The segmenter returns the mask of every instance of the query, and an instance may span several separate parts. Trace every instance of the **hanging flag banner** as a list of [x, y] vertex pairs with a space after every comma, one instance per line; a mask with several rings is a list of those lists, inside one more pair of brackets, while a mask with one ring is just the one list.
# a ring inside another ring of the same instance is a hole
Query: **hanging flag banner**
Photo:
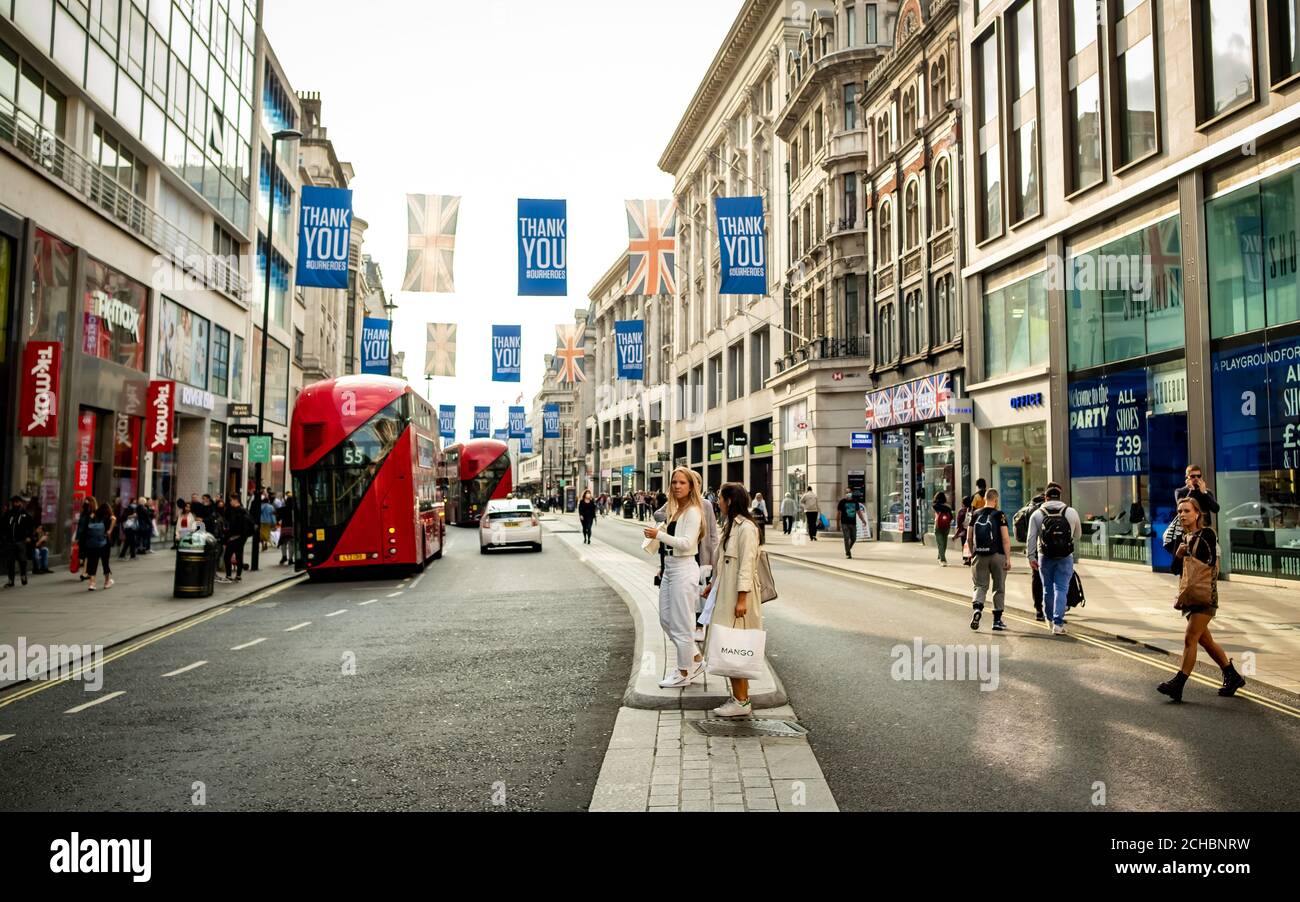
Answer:
[[146, 402], [146, 425], [147, 451], [152, 452], [171, 452], [174, 448], [174, 432], [173, 428], [175, 396], [175, 382], [156, 380], [149, 383]]
[[526, 413], [525, 408], [521, 406], [510, 406], [508, 410], [508, 434], [511, 439], [520, 439], [524, 438]]
[[456, 436], [455, 425], [455, 405], [439, 405], [439, 429], [440, 437], [454, 442]]
[[560, 409], [558, 404], [546, 404], [543, 409], [543, 439], [557, 439], [561, 437], [560, 430]]
[[560, 382], [575, 384], [586, 380], [583, 364], [586, 350], [578, 344], [580, 336], [576, 324], [556, 325], [557, 347], [554, 354], [556, 367]]
[[58, 402], [61, 353], [61, 343], [56, 341], [29, 341], [24, 348], [21, 376], [21, 396], [19, 420], [20, 434], [25, 437], [57, 437]]
[[563, 200], [518, 199], [518, 295], [523, 296], [567, 296], [567, 202]]
[[300, 197], [299, 234], [295, 286], [346, 289], [348, 285], [348, 272], [352, 215], [352, 191], [348, 189], [302, 186]]
[[617, 379], [644, 380], [644, 320], [615, 321], [615, 332], [617, 356]]
[[521, 327], [517, 325], [492, 325], [492, 343], [493, 381], [508, 382], [519, 382], [521, 370]]
[[460, 197], [452, 196], [407, 194], [408, 229], [408, 251], [406, 272], [402, 287], [402, 291], [454, 293], [453, 260]]
[[489, 437], [491, 433], [490, 422], [490, 407], [484, 406], [476, 406], [474, 409], [473, 422], [471, 433], [471, 438], [485, 438]]
[[362, 374], [390, 375], [390, 355], [391, 321], [381, 318], [365, 317], [363, 321], [361, 342], [362, 358]]
[[674, 200], [625, 200], [629, 232], [628, 263], [628, 281], [624, 295], [675, 295], [676, 204]]
[[760, 196], [748, 197], [716, 197], [715, 204], [721, 268], [720, 295], [767, 294], [767, 279], [765, 257], [765, 235], [763, 201]]
[[441, 376], [454, 377], [456, 373], [456, 344], [457, 324], [427, 323], [426, 341], [425, 376]]
[[496, 440], [506, 442], [509, 440], [509, 430], [505, 428], [494, 430], [492, 437]]
[[534, 453], [534, 431], [532, 427], [526, 427], [523, 438], [521, 442], [521, 453], [528, 454]]

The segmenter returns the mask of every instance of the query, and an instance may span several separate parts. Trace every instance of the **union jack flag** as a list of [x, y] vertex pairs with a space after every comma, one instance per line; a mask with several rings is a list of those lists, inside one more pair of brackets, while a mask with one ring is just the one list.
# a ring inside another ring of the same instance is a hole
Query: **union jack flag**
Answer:
[[425, 377], [441, 376], [454, 377], [456, 366], [456, 344], [457, 324], [428, 323], [425, 366]]
[[408, 229], [408, 252], [406, 274], [402, 287], [402, 291], [454, 293], [453, 274], [453, 259], [460, 197], [433, 195], [407, 195]]
[[585, 350], [580, 344], [577, 324], [556, 325], [557, 343], [555, 358], [560, 382], [575, 384], [586, 380], [583, 365]]
[[676, 206], [674, 200], [652, 200], [625, 200], [629, 231], [628, 264], [628, 281], [624, 295], [671, 295], [675, 293], [675, 278]]

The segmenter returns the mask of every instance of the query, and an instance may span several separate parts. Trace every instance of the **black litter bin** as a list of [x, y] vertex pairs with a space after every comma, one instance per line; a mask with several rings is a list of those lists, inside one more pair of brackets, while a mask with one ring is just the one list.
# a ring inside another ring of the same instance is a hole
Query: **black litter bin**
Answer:
[[173, 595], [179, 598], [209, 597], [213, 594], [216, 570], [219, 557], [219, 545], [215, 537], [208, 533], [196, 533], [187, 538], [177, 550]]
[[633, 501], [629, 500], [623, 504], [623, 514], [626, 519], [630, 519], [633, 517], [635, 506]]

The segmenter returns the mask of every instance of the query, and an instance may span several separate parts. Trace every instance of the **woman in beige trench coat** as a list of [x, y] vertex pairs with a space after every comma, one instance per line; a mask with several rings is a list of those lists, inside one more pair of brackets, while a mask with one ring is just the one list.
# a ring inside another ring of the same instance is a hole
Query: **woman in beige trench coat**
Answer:
[[[754, 581], [759, 547], [759, 531], [751, 513], [749, 495], [740, 483], [726, 483], [719, 492], [719, 504], [721, 509], [720, 536], [715, 561], [715, 576], [718, 586], [710, 624], [742, 629], [762, 629], [761, 605]], [[747, 679], [731, 678], [732, 698], [711, 713], [720, 717], [746, 717], [752, 714]]]

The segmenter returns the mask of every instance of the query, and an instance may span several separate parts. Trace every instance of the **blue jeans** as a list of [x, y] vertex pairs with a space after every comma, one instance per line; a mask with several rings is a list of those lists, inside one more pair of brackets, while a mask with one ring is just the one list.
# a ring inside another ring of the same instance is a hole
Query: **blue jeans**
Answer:
[[49, 551], [48, 547], [33, 548], [33, 562], [36, 570], [41, 571], [48, 569]]
[[1063, 625], [1067, 609], [1069, 588], [1074, 571], [1074, 561], [1072, 555], [1061, 558], [1051, 558], [1040, 555], [1039, 562], [1043, 588], [1043, 608], [1046, 619], [1057, 625]]

